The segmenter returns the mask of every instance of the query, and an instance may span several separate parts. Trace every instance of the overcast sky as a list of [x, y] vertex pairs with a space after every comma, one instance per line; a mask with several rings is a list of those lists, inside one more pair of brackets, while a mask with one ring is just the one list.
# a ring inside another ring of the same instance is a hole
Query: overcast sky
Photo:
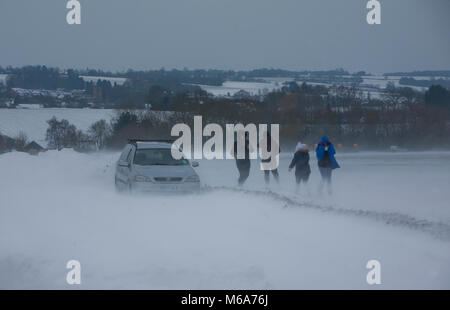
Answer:
[[109, 70], [176, 68], [186, 68], [250, 69], [266, 67], [300, 70], [316, 70], [342, 68], [352, 71], [364, 70], [375, 73], [399, 71], [450, 69], [450, 0], [380, 0], [382, 7], [382, 24], [373, 26], [366, 24], [366, 0], [79, 0], [82, 6], [82, 25], [70, 25], [66, 24], [66, 0], [0, 0], [0, 66], [15, 66], [41, 64], [66, 68], [97, 68]]

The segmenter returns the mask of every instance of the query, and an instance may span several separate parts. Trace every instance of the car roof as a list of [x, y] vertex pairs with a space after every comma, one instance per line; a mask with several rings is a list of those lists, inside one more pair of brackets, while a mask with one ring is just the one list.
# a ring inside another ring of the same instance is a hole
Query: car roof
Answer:
[[137, 149], [157, 149], [155, 148], [171, 149], [172, 147], [172, 143], [155, 141], [154, 142], [148, 141], [138, 141], [134, 143], [136, 144]]

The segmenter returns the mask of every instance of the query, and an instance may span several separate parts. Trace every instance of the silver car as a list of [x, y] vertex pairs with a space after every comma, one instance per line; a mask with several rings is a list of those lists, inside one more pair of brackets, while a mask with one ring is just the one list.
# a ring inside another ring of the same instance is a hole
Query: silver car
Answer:
[[199, 177], [192, 167], [197, 167], [199, 163], [195, 162], [191, 164], [189, 160], [183, 158], [178, 160], [174, 159], [171, 154], [172, 145], [169, 141], [146, 140], [130, 140], [124, 149], [116, 165], [115, 181], [116, 189], [120, 191], [136, 191], [140, 192], [155, 191], [173, 191], [188, 192], [200, 189], [200, 181]]

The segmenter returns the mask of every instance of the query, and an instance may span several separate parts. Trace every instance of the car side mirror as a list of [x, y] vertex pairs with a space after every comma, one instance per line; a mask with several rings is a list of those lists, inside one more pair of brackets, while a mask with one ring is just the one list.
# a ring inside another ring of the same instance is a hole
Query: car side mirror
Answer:
[[123, 162], [119, 163], [119, 166], [126, 167], [130, 168], [131, 166], [132, 165], [128, 162]]
[[199, 162], [195, 161], [192, 162], [192, 167], [198, 167], [199, 166]]

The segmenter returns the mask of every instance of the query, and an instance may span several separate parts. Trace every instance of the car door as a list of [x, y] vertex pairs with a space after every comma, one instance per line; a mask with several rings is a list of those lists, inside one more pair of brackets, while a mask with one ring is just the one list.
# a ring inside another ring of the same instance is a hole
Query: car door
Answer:
[[121, 185], [124, 185], [128, 183], [128, 176], [129, 168], [128, 164], [127, 159], [128, 156], [131, 151], [131, 145], [127, 145], [121, 155], [117, 163], [116, 172], [117, 170], [116, 177], [117, 181], [121, 183]]
[[124, 172], [126, 175], [126, 179], [127, 183], [130, 182], [133, 177], [131, 174], [132, 170], [132, 166], [136, 147], [132, 145], [129, 151], [125, 160], [125, 166], [123, 167], [125, 171]]

